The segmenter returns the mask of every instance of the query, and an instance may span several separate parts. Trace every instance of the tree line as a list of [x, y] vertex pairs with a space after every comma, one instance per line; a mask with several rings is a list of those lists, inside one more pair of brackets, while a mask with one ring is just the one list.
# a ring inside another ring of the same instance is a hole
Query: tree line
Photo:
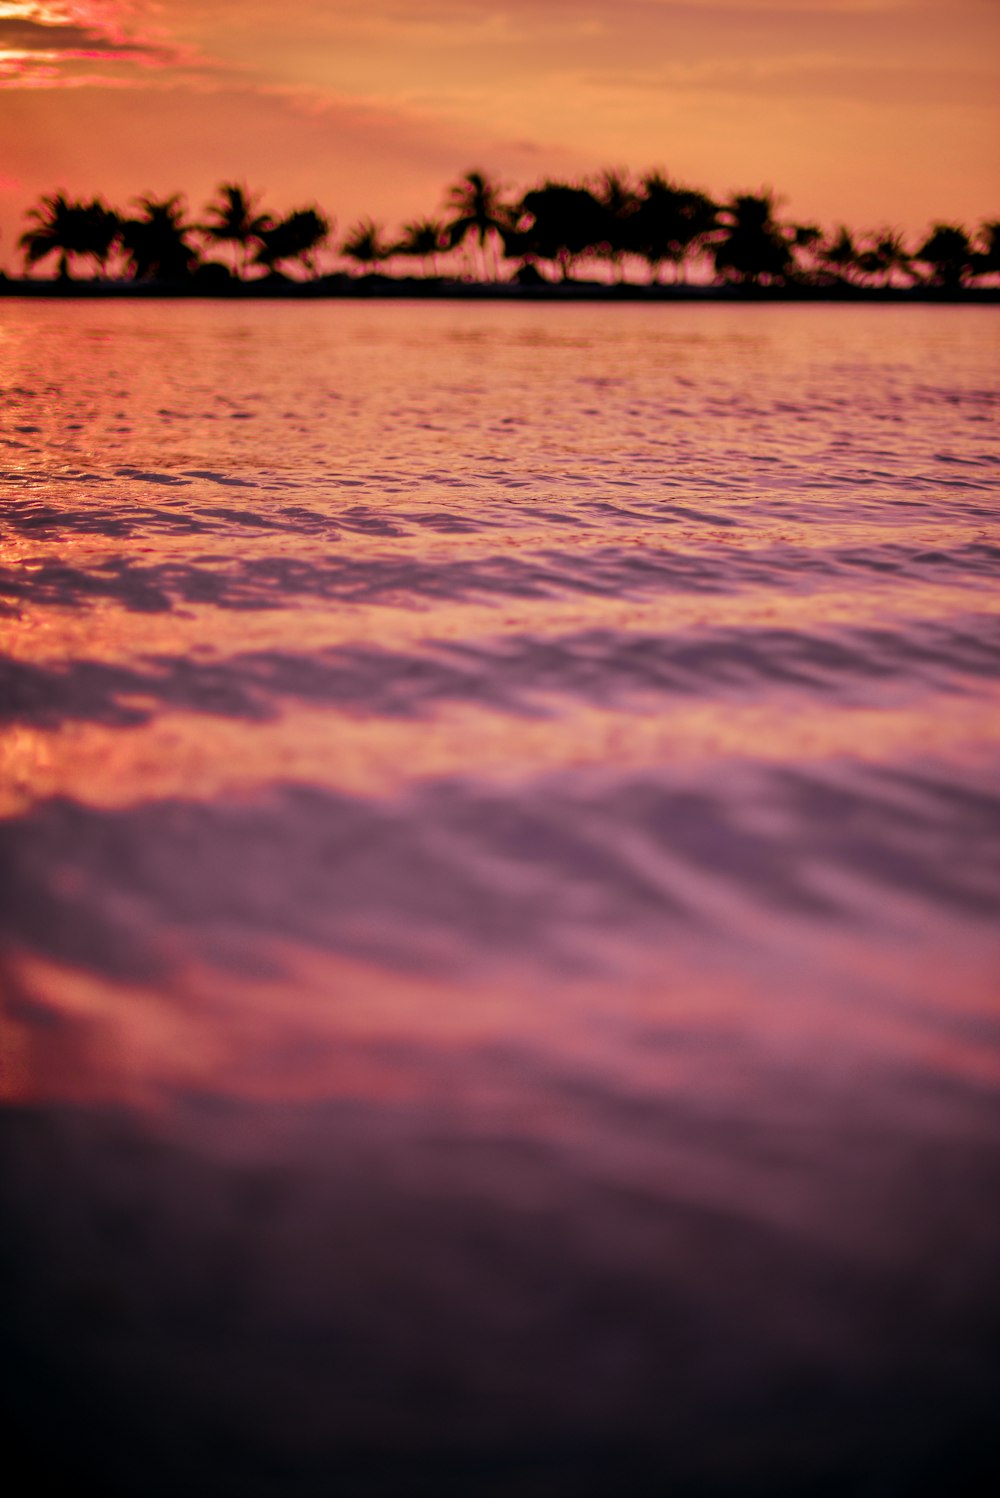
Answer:
[[571, 182], [547, 180], [516, 197], [483, 171], [471, 170], [446, 190], [441, 216], [412, 220], [394, 237], [375, 219], [363, 218], [337, 239], [332, 220], [315, 203], [280, 216], [261, 207], [261, 197], [235, 181], [221, 184], [199, 221], [190, 218], [183, 195], [139, 197], [126, 215], [99, 198], [73, 200], [63, 192], [43, 196], [27, 215], [28, 227], [19, 239], [26, 269], [55, 261], [59, 278], [67, 278], [82, 264], [101, 277], [174, 283], [224, 281], [262, 276], [320, 277], [322, 257], [338, 256], [355, 270], [374, 274], [406, 263], [425, 278], [565, 280], [603, 263], [605, 276], [617, 281], [683, 282], [692, 276], [721, 285], [858, 285], [921, 284], [954, 288], [1000, 273], [1000, 221], [984, 221], [975, 231], [962, 224], [937, 222], [913, 245], [891, 227], [858, 233], [843, 225], [828, 233], [816, 225], [784, 221], [773, 192], [738, 193], [721, 202], [656, 170], [634, 178], [628, 172], [607, 170], [595, 177]]

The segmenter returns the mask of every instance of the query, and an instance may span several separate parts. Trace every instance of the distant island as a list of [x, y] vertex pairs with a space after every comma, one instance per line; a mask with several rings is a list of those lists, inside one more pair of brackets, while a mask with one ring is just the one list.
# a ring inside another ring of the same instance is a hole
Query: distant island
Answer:
[[638, 177], [616, 170], [573, 182], [547, 181], [513, 197], [485, 172], [472, 169], [445, 191], [442, 216], [413, 220], [393, 237], [375, 219], [362, 219], [337, 239], [332, 219], [314, 203], [279, 217], [242, 183], [222, 183], [199, 220], [191, 219], [183, 195], [141, 196], [123, 213], [101, 198], [71, 199], [63, 190], [43, 197], [30, 211], [20, 241], [24, 274], [0, 277], [0, 295], [265, 297], [392, 296], [581, 300], [996, 300], [1000, 299], [1000, 221], [984, 220], [974, 231], [962, 224], [935, 222], [913, 246], [889, 226], [864, 232], [782, 221], [773, 192], [738, 193], [720, 202], [655, 170]]

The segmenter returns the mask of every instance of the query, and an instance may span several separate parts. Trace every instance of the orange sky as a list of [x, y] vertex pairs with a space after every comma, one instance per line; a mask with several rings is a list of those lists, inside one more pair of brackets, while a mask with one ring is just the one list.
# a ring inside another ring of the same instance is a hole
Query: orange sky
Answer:
[[389, 223], [439, 208], [443, 184], [478, 165], [523, 188], [542, 177], [613, 166], [657, 167], [716, 194], [770, 183], [783, 194], [790, 215], [829, 224], [842, 218], [859, 228], [890, 223], [917, 234], [934, 216], [973, 222], [1000, 214], [1000, 0], [477, 0], [26, 0], [0, 0], [0, 260], [10, 265], [24, 207], [42, 191], [102, 192], [121, 206], [138, 192], [185, 189], [197, 210], [220, 179], [242, 178], [266, 191], [268, 206], [282, 211], [314, 198], [344, 227], [367, 211]]

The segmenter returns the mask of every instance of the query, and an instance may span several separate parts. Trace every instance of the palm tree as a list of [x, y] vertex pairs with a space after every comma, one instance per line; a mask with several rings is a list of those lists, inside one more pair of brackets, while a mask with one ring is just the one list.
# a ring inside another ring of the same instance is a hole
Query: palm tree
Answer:
[[233, 246], [234, 272], [238, 277], [248, 271], [253, 246], [260, 246], [262, 233], [273, 226], [271, 215], [258, 213], [259, 194], [252, 196], [242, 184], [224, 183], [219, 186], [217, 198], [208, 204], [207, 211], [211, 216], [208, 222], [200, 226], [202, 232], [209, 240], [221, 244], [230, 242]]
[[514, 232], [507, 237], [508, 252], [517, 253], [524, 262], [540, 259], [552, 262], [558, 266], [563, 280], [569, 279], [575, 261], [586, 252], [596, 250], [606, 242], [607, 222], [604, 207], [586, 187], [548, 181], [526, 193], [522, 199]]
[[437, 255], [448, 245], [448, 232], [445, 225], [438, 220], [424, 218], [412, 221], [404, 225], [403, 237], [395, 248], [399, 254], [422, 258], [425, 278], [432, 272], [436, 278], [438, 272]]
[[1000, 275], [1000, 221], [984, 221], [981, 225], [977, 236], [973, 275]]
[[640, 204], [639, 194], [624, 170], [609, 169], [600, 174], [593, 187], [593, 195], [604, 210], [605, 222], [605, 239], [597, 248], [609, 261], [619, 282], [624, 279], [623, 257], [636, 249], [636, 214]]
[[661, 266], [666, 262], [676, 258], [677, 232], [680, 217], [678, 203], [679, 192], [660, 171], [646, 173], [642, 180], [642, 196], [638, 207], [634, 229], [638, 251], [648, 263], [653, 282], [658, 279]]
[[894, 271], [910, 271], [911, 257], [905, 247], [901, 233], [893, 229], [885, 228], [869, 235], [866, 243], [857, 256], [858, 268], [865, 274], [880, 279], [884, 287], [889, 284]]
[[925, 243], [915, 252], [913, 259], [931, 267], [930, 284], [955, 289], [973, 273], [975, 263], [974, 254], [968, 233], [963, 226], [937, 223]]
[[158, 278], [164, 280], [181, 280], [190, 273], [197, 261], [197, 253], [185, 237], [195, 226], [185, 222], [185, 205], [180, 193], [164, 199], [157, 199], [148, 195], [135, 200], [141, 211], [141, 216], [124, 220], [121, 225], [121, 241], [129, 273], [136, 279]]
[[101, 199], [95, 198], [85, 206], [88, 252], [96, 262], [99, 273], [103, 276], [107, 275], [108, 263], [120, 235], [120, 216]]
[[785, 230], [774, 218], [776, 202], [770, 190], [755, 194], [742, 194], [735, 196], [719, 215], [724, 234], [713, 246], [712, 253], [716, 269], [723, 279], [752, 285], [782, 281], [791, 267], [792, 261], [790, 245]]
[[53, 254], [59, 255], [58, 275], [60, 279], [69, 279], [72, 257], [91, 257], [103, 273], [119, 232], [119, 217], [100, 199], [70, 201], [61, 190], [52, 195], [46, 195], [26, 214], [30, 227], [20, 236], [19, 245], [24, 251], [27, 268], [33, 266]]
[[260, 244], [255, 257], [255, 263], [265, 266], [273, 274], [282, 261], [299, 262], [311, 277], [316, 275], [315, 253], [328, 238], [331, 226], [328, 220], [314, 207], [293, 211], [284, 219], [260, 229], [258, 233]]
[[341, 247], [342, 253], [359, 264], [368, 267], [368, 273], [375, 271], [393, 252], [393, 246], [384, 240], [382, 226], [372, 219], [368, 218], [360, 221], [352, 228]]
[[839, 282], [850, 282], [852, 272], [857, 269], [861, 252], [854, 240], [850, 230], [842, 224], [829, 240], [825, 240], [816, 248], [817, 259], [826, 272]]
[[650, 266], [652, 277], [656, 280], [660, 268], [665, 262], [673, 264], [675, 280], [683, 281], [685, 264], [703, 248], [718, 225], [718, 207], [705, 193], [671, 183], [660, 171], [647, 174], [642, 180], [642, 195], [635, 219], [635, 232], [639, 250]]
[[19, 237], [18, 245], [25, 251], [26, 269], [31, 267], [56, 252], [59, 256], [58, 275], [60, 279], [70, 279], [70, 256], [86, 252], [82, 203], [71, 203], [60, 190], [53, 195], [43, 195], [38, 204], [30, 209], [26, 216], [31, 226]]
[[682, 283], [685, 279], [685, 268], [689, 260], [705, 250], [711, 238], [719, 228], [719, 205], [705, 193], [693, 188], [682, 188], [680, 199], [681, 232], [678, 237], [677, 277]]
[[815, 274], [817, 259], [823, 240], [823, 231], [819, 226], [811, 224], [791, 226], [790, 249], [793, 261], [788, 274], [793, 278], [804, 280], [807, 284], [812, 282]]
[[483, 278], [488, 279], [486, 244], [491, 243], [493, 278], [498, 278], [499, 270], [497, 251], [497, 240], [510, 225], [510, 210], [501, 199], [502, 186], [480, 170], [472, 169], [448, 189], [446, 202], [451, 215], [447, 225], [452, 247], [458, 247], [469, 235], [473, 235], [479, 247]]

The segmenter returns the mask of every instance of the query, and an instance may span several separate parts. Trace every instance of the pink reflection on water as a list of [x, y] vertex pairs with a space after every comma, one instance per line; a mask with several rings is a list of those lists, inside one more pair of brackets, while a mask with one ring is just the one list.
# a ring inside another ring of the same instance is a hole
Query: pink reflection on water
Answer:
[[[987, 1449], [987, 1345], [995, 1320], [998, 878], [995, 349], [993, 309], [100, 306], [34, 304], [6, 309], [0, 349], [5, 467], [0, 533], [0, 723], [5, 1185], [22, 1288], [10, 1346], [60, 1388], [91, 1384], [108, 1410], [133, 1385], [138, 1435], [80, 1439], [110, 1491], [189, 1485], [207, 1409], [216, 1409], [219, 1470], [246, 1492], [318, 1491], [329, 1477], [400, 1493], [415, 1460], [439, 1491], [473, 1492], [500, 1469], [546, 1493], [603, 1491], [627, 1453], [641, 1493], [678, 1474], [700, 1493], [771, 1492], [798, 1430], [806, 1490], [890, 1468], [930, 1492], [959, 1444], [969, 1473]], [[143, 1468], [143, 1439], [177, 1398], [187, 1412], [159, 1477]]]

